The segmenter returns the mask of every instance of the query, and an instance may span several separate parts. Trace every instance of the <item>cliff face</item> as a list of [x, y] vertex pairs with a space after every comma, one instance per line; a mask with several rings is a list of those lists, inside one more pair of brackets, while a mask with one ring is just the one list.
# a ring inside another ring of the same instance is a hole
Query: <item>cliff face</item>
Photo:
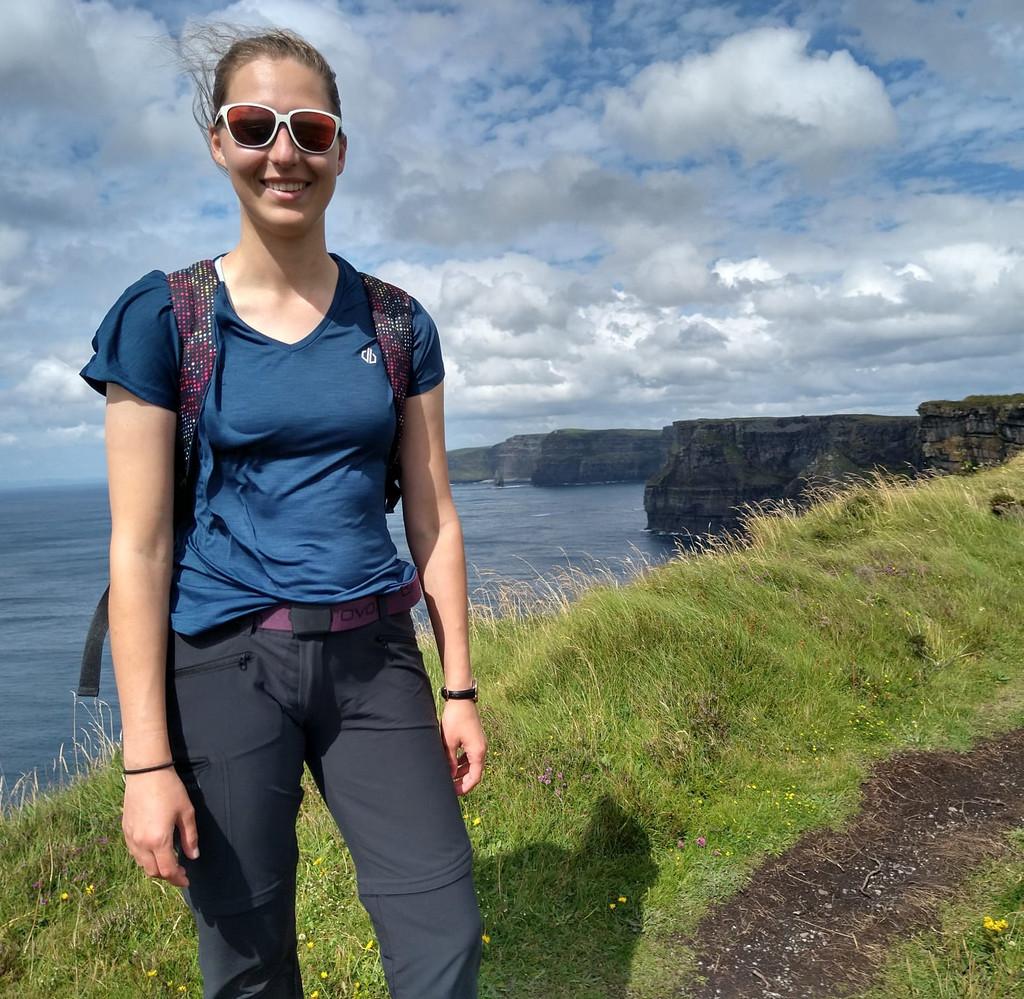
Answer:
[[493, 477], [493, 471], [491, 455], [491, 446], [462, 448], [448, 451], [447, 458], [450, 482], [471, 482], [487, 480]]
[[1024, 450], [1024, 394], [1002, 396], [969, 396], [959, 401], [940, 400], [923, 402], [918, 408], [922, 451], [929, 464], [946, 472], [960, 472], [973, 466], [999, 464]]
[[516, 481], [530, 481], [539, 459], [542, 441], [547, 434], [525, 434], [513, 436], [494, 446], [490, 449], [492, 476], [505, 482]]
[[668, 454], [662, 431], [621, 429], [597, 430], [581, 430], [565, 429], [546, 434], [541, 442], [539, 458], [531, 478], [533, 485], [544, 486], [645, 480], [662, 466]]
[[566, 429], [544, 434], [515, 435], [492, 447], [458, 449], [448, 452], [449, 476], [451, 482], [468, 482], [498, 479], [504, 482], [528, 481], [535, 485], [563, 485], [585, 483], [643, 481], [660, 468], [667, 455], [662, 431], [621, 429], [603, 430]]
[[809, 480], [840, 480], [877, 466], [912, 475], [924, 465], [918, 434], [918, 417], [841, 414], [836, 415], [677, 421], [662, 431], [668, 457], [664, 466], [646, 482], [644, 500], [649, 530], [700, 533], [736, 526], [738, 519], [736, 507], [744, 503], [786, 498], [800, 504]]

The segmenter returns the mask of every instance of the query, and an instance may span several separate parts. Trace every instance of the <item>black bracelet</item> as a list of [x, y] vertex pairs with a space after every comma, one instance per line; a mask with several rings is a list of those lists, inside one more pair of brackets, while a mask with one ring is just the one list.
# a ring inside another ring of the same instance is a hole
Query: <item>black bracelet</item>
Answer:
[[475, 702], [478, 700], [477, 681], [474, 679], [472, 687], [464, 690], [449, 690], [446, 686], [442, 686], [440, 691], [441, 695], [444, 700], [455, 699], [469, 699]]
[[153, 771], [170, 767], [174, 765], [174, 761], [173, 760], [167, 763], [150, 767], [130, 770], [126, 769], [122, 771], [124, 775], [143, 773]]

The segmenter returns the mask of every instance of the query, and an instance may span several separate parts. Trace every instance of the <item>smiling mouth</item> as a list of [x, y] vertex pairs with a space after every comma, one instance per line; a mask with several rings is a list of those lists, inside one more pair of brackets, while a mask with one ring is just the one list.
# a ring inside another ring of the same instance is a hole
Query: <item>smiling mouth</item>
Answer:
[[310, 186], [310, 182], [279, 182], [262, 180], [261, 183], [268, 189], [282, 193], [296, 193]]

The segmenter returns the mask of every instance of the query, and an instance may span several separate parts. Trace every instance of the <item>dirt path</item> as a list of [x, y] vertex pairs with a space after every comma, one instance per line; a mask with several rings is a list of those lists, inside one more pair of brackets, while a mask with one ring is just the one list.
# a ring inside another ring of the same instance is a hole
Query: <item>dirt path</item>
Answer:
[[805, 836], [785, 853], [764, 863], [746, 888], [709, 911], [694, 934], [684, 941], [696, 954], [698, 975], [675, 994], [690, 999], [822, 999], [865, 989], [888, 947], [914, 927], [926, 926], [937, 902], [949, 896], [980, 861], [1005, 851], [1005, 831], [1024, 822], [1024, 728], [979, 743], [969, 753], [913, 751], [876, 764], [863, 787], [863, 808], [842, 833], [823, 829]]

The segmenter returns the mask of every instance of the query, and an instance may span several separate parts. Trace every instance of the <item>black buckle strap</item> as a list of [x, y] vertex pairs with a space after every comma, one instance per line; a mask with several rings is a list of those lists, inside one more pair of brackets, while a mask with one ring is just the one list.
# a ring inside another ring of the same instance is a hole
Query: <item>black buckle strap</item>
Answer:
[[290, 609], [290, 617], [293, 637], [301, 637], [331, 631], [332, 609], [330, 605], [300, 604], [291, 604]]
[[97, 604], [88, 631], [83, 653], [77, 697], [98, 697], [103, 646], [108, 629], [108, 615], [109, 583]]

